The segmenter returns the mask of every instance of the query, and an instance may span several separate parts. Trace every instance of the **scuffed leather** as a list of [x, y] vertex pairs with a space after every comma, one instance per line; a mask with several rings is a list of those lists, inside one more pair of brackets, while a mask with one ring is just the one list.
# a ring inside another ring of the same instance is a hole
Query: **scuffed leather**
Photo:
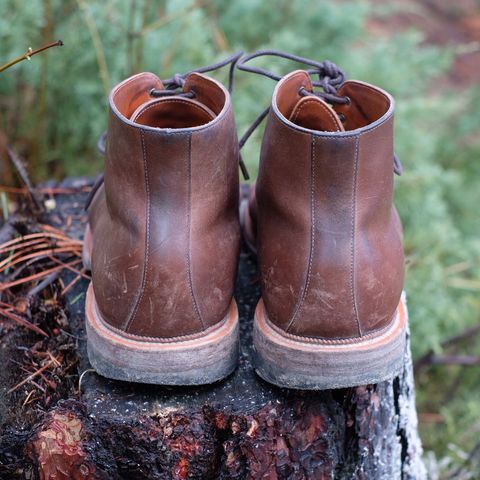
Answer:
[[[199, 74], [190, 74], [184, 90], [195, 89], [194, 101], [176, 97], [152, 101], [148, 91], [153, 88], [163, 88], [154, 74], [144, 73], [127, 80], [114, 89], [111, 95], [104, 183], [95, 196], [89, 210], [89, 221], [93, 236], [92, 279], [96, 303], [103, 320], [113, 327], [132, 335], [166, 339], [199, 333], [221, 321], [225, 316], [232, 299], [239, 252], [238, 186], [238, 143], [229, 94], [218, 82]], [[131, 121], [132, 114], [139, 123]]]
[[[262, 296], [269, 320], [289, 334], [328, 340], [362, 337], [385, 327], [390, 323], [399, 302], [403, 285], [404, 267], [401, 225], [393, 203], [393, 101], [389, 95], [377, 88], [360, 82], [346, 82], [338, 94], [350, 96], [350, 105], [335, 106], [336, 112], [345, 114], [345, 132], [341, 131], [336, 113], [329, 107], [319, 108], [314, 100], [308, 100], [310, 110], [304, 112], [301, 123], [297, 123], [299, 102], [307, 102], [297, 93], [300, 86], [311, 90], [306, 72], [294, 72], [281, 80], [276, 89], [262, 145], [259, 176], [255, 188], [255, 196], [248, 199], [251, 218], [257, 218], [257, 244], [262, 286]], [[324, 117], [314, 119], [315, 114]]]

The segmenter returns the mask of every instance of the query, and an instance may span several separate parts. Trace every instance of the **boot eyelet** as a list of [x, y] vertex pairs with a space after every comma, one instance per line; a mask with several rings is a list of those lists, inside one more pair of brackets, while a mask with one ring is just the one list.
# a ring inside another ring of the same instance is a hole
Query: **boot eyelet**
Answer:
[[298, 95], [303, 97], [311, 95], [313, 95], [313, 92], [308, 90], [303, 86], [301, 86], [298, 91]]
[[345, 105], [347, 105], [347, 106], [351, 104], [351, 100], [349, 96], [346, 96], [344, 97], [345, 99], [346, 100]]
[[343, 113], [339, 113], [338, 116], [341, 122], [344, 123], [345, 123], [346, 119], [346, 117]]

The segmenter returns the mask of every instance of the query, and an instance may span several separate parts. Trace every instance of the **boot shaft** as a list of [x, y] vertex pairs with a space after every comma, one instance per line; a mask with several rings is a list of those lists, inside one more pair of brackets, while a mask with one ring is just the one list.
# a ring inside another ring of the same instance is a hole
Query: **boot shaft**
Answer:
[[399, 301], [403, 282], [403, 259], [400, 224], [392, 203], [393, 183], [393, 100], [386, 92], [361, 82], [346, 82], [338, 92], [338, 96], [348, 96], [348, 103], [331, 108], [319, 99], [300, 95], [301, 89], [313, 91], [308, 74], [299, 70], [287, 76], [278, 84], [273, 96], [271, 111], [262, 146], [260, 171], [257, 185], [259, 258], [263, 289], [262, 294], [269, 320], [285, 331], [297, 335], [332, 339], [358, 337], [381, 329], [390, 322]]

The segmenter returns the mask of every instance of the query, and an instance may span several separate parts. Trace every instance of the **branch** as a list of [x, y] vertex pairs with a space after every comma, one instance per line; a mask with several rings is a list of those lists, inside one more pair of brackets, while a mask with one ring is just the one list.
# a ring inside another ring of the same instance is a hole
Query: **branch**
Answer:
[[[464, 341], [470, 340], [480, 333], [480, 323], [467, 329], [459, 334], [449, 338], [442, 342], [441, 345], [442, 349], [446, 349]], [[431, 350], [425, 354], [417, 360], [414, 364], [414, 369], [417, 373], [421, 371], [427, 367], [433, 364], [432, 360], [436, 357], [435, 353]]]
[[25, 53], [1, 66], [0, 67], [0, 73], [14, 65], [24, 60], [31, 60], [31, 57], [53, 47], [60, 46], [64, 45], [62, 41], [58, 39], [58, 41], [46, 45], [35, 50], [30, 47]]
[[430, 365], [453, 365], [472, 366], [476, 366], [480, 365], [480, 357], [473, 355], [463, 355], [453, 354], [451, 355], [433, 355], [429, 360]]
[[14, 322], [26, 328], [35, 332], [36, 333], [48, 338], [49, 335], [43, 330], [39, 327], [32, 323], [26, 319], [7, 310], [3, 308], [0, 308], [0, 315], [5, 317]]
[[28, 175], [25, 165], [22, 159], [11, 149], [7, 147], [7, 152], [18, 174], [28, 191], [32, 200], [39, 212], [45, 213], [45, 208], [39, 197], [37, 195]]

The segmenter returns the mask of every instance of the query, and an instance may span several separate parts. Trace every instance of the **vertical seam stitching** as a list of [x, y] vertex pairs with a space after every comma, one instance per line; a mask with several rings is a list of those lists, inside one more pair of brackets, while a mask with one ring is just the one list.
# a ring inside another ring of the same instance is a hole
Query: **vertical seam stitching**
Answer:
[[193, 286], [191, 262], [192, 253], [191, 252], [191, 201], [192, 195], [191, 191], [192, 179], [191, 157], [192, 145], [192, 133], [189, 134], [187, 163], [188, 181], [187, 206], [187, 233], [188, 237], [187, 246], [187, 268], [189, 287], [190, 294], [195, 312], [200, 322], [202, 329], [206, 328], [199, 309], [194, 292]]
[[305, 284], [300, 301], [298, 303], [294, 313], [285, 331], [289, 332], [297, 318], [302, 307], [308, 292], [310, 284], [312, 266], [313, 262], [313, 256], [315, 241], [315, 230], [316, 226], [315, 217], [315, 151], [316, 137], [312, 134], [311, 141], [311, 175], [310, 198], [311, 223], [310, 246], [309, 259]]
[[132, 310], [130, 317], [127, 322], [125, 327], [125, 331], [128, 331], [137, 315], [139, 307], [143, 298], [147, 281], [147, 276], [149, 264], [150, 229], [151, 206], [148, 164], [146, 152], [146, 147], [144, 133], [143, 129], [140, 129], [143, 156], [146, 199], [146, 224], [145, 243], [144, 262], [144, 266], [140, 291], [135, 304]]
[[358, 151], [360, 135], [356, 137], [355, 147], [353, 179], [352, 180], [352, 203], [351, 226], [351, 263], [350, 267], [351, 272], [350, 276], [351, 286], [352, 303], [353, 311], [360, 338], [362, 335], [362, 331], [360, 323], [357, 301], [356, 284], [355, 280], [356, 274], [355, 262], [356, 260], [356, 225], [357, 203], [357, 190], [358, 168]]

